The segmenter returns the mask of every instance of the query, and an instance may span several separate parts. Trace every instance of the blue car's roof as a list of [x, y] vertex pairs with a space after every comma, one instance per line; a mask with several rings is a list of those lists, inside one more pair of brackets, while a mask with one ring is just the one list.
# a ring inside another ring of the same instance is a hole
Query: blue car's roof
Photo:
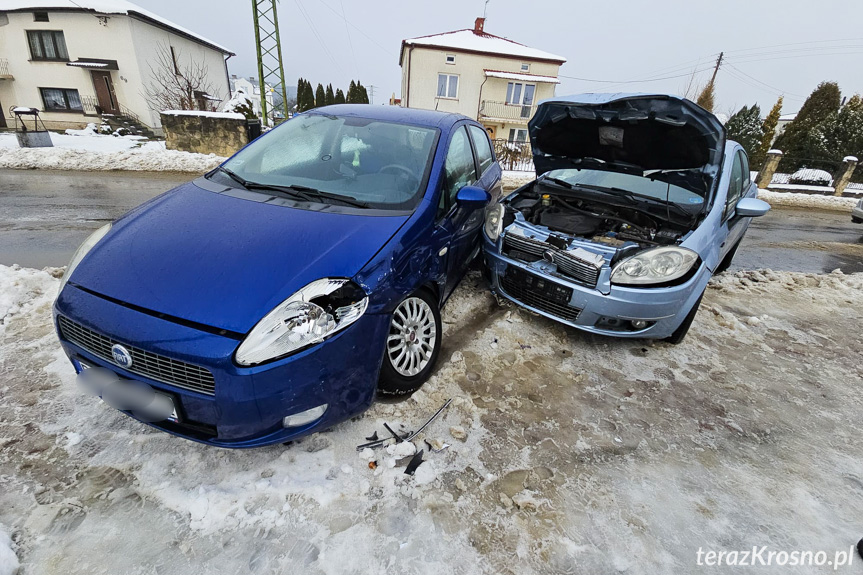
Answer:
[[339, 116], [352, 116], [384, 121], [447, 129], [459, 121], [472, 119], [460, 114], [409, 108], [405, 108], [398, 106], [377, 106], [365, 104], [339, 104], [314, 109], [307, 112], [311, 114], [318, 113], [324, 113]]

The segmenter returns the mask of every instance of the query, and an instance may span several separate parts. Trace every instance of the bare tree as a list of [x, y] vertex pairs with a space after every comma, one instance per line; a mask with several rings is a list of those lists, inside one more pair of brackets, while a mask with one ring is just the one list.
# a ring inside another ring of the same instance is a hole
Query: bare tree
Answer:
[[213, 86], [209, 79], [208, 66], [201, 62], [194, 61], [190, 54], [187, 60], [182, 57], [181, 53], [170, 46], [158, 44], [154, 59], [149, 62], [150, 80], [145, 86], [143, 95], [150, 109], [155, 111], [174, 110], [187, 110], [206, 109], [207, 98], [213, 90]]

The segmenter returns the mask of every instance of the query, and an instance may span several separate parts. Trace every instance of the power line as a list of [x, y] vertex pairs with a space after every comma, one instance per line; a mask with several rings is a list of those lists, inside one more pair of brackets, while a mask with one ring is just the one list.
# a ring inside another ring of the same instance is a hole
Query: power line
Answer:
[[639, 83], [645, 83], [683, 77], [709, 70], [710, 70], [714, 67], [709, 67], [682, 74], [662, 77], [655, 77], [644, 79], [618, 81], [594, 79], [590, 79], [586, 78], [567, 76], [559, 74], [558, 77], [574, 80], [597, 83], [604, 83], [616, 85]]
[[395, 53], [390, 50], [384, 47], [379, 43], [372, 37], [367, 34], [361, 29], [348, 20], [344, 15], [340, 14], [334, 9], [322, 0], [318, 1], [338, 17], [343, 19], [347, 25], [349, 25], [357, 31], [367, 39], [379, 48], [388, 54], [392, 55]]
[[358, 64], [355, 51], [352, 42], [352, 40], [345, 13], [343, 2], [343, 0], [339, 0], [343, 20], [344, 20], [346, 32], [353, 61], [356, 75], [359, 77], [359, 71]]
[[300, 0], [294, 0], [301, 14], [306, 21], [313, 34], [316, 38], [326, 54], [336, 67], [344, 74], [344, 71], [333, 56], [326, 44], [314, 25], [312, 20], [306, 11]]
[[748, 74], [731, 63], [727, 63], [727, 65], [735, 70], [735, 71], [765, 87], [774, 91], [782, 95], [787, 94], [791, 96], [803, 98], [806, 97], [799, 94], [792, 93], [770, 85]]

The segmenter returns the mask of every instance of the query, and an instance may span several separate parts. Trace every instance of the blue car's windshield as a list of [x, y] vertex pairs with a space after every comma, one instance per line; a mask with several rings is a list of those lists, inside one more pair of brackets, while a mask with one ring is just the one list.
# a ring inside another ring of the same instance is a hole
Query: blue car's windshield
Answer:
[[692, 191], [660, 180], [652, 180], [646, 177], [618, 172], [583, 169], [563, 169], [548, 171], [544, 176], [564, 181], [573, 185], [582, 184], [588, 186], [607, 188], [618, 188], [634, 194], [665, 201], [668, 197], [668, 201], [679, 204], [697, 205], [703, 203], [704, 198]]
[[421, 200], [438, 129], [353, 117], [342, 117], [312, 113], [298, 116], [252, 143], [223, 165], [239, 181], [244, 181], [251, 190], [264, 186], [295, 187], [307, 198], [314, 197], [316, 192], [323, 192], [318, 197], [326, 204], [340, 197], [371, 208], [400, 210], [413, 208]]

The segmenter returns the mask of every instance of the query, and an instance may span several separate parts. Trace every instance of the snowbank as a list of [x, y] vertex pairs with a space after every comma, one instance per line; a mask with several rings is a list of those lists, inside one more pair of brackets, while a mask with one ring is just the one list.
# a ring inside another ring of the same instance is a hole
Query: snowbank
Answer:
[[11, 539], [0, 523], [0, 575], [16, 575], [20, 567], [20, 564], [16, 554], [13, 550], [13, 545]]
[[759, 189], [758, 194], [758, 198], [767, 202], [772, 206], [779, 206], [828, 210], [850, 212], [859, 200], [854, 198], [808, 194], [804, 193], [780, 192], [776, 192], [768, 190]]
[[97, 170], [157, 171], [205, 173], [217, 166], [226, 159], [213, 155], [197, 154], [172, 150], [165, 150], [163, 142], [148, 142], [138, 148], [124, 151], [104, 152], [62, 148], [6, 149], [0, 148], [0, 168], [74, 170], [92, 171]]
[[[81, 130], [67, 130], [65, 134], [51, 132], [50, 137], [55, 148], [95, 152], [116, 152], [129, 150], [138, 147], [141, 143], [142, 137], [133, 135], [123, 136], [104, 135], [96, 133], [95, 125], [91, 124]], [[15, 133], [0, 133], [0, 158], [9, 150], [20, 150]], [[148, 142], [148, 144], [157, 145], [164, 149], [164, 142]]]

